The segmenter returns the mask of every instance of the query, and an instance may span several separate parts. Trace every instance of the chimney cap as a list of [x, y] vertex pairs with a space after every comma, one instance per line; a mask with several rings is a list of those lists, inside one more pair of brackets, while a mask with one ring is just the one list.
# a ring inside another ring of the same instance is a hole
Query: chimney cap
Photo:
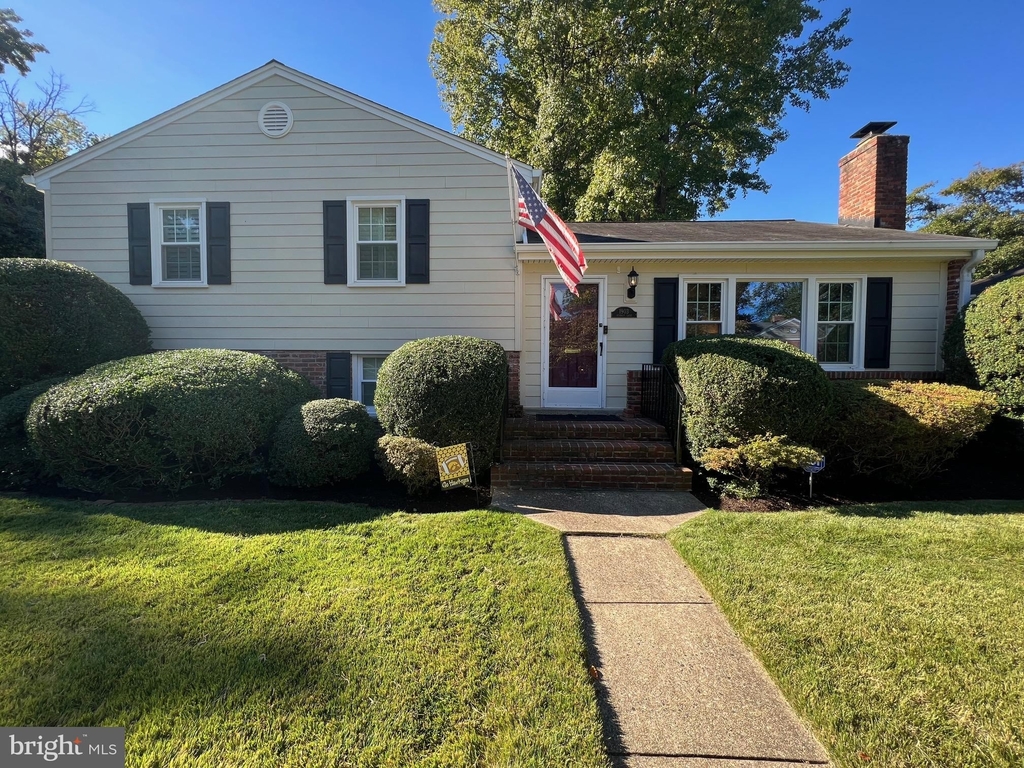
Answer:
[[874, 121], [868, 123], [850, 136], [851, 139], [862, 139], [877, 135], [882, 134], [897, 124], [896, 121]]

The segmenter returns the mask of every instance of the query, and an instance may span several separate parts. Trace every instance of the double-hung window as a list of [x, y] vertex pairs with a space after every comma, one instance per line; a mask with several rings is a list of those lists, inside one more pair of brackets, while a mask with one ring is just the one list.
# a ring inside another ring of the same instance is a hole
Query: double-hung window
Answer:
[[375, 416], [374, 398], [379, 370], [387, 355], [361, 355], [356, 358], [355, 369], [357, 389], [357, 399], [366, 406], [369, 413]]
[[855, 357], [855, 309], [856, 283], [849, 281], [830, 281], [817, 283], [817, 318], [816, 351], [819, 364], [853, 364]]
[[374, 286], [405, 285], [404, 244], [404, 200], [379, 200], [359, 199], [351, 201], [350, 222], [349, 274], [355, 277], [349, 285], [369, 285]]
[[150, 218], [152, 229], [154, 284], [166, 286], [206, 286], [206, 238], [205, 201], [180, 202], [152, 203]]
[[723, 331], [723, 309], [724, 283], [719, 281], [713, 282], [686, 282], [684, 293], [684, 338], [690, 338], [700, 336], [721, 335]]

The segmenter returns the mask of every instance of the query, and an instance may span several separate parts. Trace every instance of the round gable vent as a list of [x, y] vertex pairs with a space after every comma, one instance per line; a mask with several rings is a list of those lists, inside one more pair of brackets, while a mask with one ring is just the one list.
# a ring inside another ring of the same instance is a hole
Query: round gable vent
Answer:
[[261, 131], [267, 136], [273, 138], [281, 138], [291, 130], [293, 123], [293, 116], [289, 107], [280, 102], [269, 102], [262, 107], [259, 113], [258, 122]]

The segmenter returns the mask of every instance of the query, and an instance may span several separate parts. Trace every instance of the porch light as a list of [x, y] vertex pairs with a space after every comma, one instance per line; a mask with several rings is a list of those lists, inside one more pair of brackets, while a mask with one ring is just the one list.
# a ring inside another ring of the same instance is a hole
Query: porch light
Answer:
[[627, 296], [630, 299], [634, 299], [636, 295], [636, 288], [638, 284], [639, 275], [632, 266], [630, 271], [627, 276], [627, 283], [628, 287]]

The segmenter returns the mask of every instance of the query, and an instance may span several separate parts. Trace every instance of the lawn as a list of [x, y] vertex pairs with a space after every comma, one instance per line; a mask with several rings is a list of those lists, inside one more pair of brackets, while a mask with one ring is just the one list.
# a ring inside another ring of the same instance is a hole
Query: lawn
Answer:
[[7, 725], [125, 725], [128, 766], [604, 766], [596, 698], [584, 667], [581, 627], [558, 534], [517, 516], [486, 512], [415, 515], [356, 506], [307, 503], [210, 503], [185, 506], [109, 506], [0, 497], [0, 723]]
[[790, 700], [813, 727], [838, 766], [1024, 766], [1024, 502], [912, 502], [787, 513], [744, 514], [711, 511], [674, 531], [669, 538], [698, 575]]

